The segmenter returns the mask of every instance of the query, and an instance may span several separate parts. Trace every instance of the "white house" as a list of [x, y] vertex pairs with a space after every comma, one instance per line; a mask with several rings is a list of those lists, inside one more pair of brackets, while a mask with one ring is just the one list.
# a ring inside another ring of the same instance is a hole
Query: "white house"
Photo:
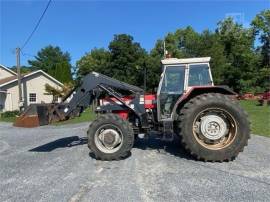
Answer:
[[[43, 71], [42, 70], [38, 70], [25, 75], [22, 75], [21, 79], [22, 89], [22, 95], [24, 102], [27, 106], [32, 103], [50, 103], [56, 99], [51, 95], [47, 95], [45, 89], [45, 85], [48, 84], [56, 88], [62, 88], [63, 84]], [[17, 75], [15, 72], [4, 66], [0, 64], [0, 112], [18, 110], [19, 108], [19, 95]]]

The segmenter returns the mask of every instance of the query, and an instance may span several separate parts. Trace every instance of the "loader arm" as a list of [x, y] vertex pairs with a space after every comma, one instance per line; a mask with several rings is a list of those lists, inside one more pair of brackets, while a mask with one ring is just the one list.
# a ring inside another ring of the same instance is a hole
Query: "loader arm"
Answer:
[[[125, 103], [121, 98], [121, 95], [116, 91], [114, 89], [124, 90], [136, 95], [140, 95], [144, 93], [143, 89], [117, 80], [96, 72], [92, 72], [90, 73], [84, 77], [80, 85], [73, 91], [71, 100], [67, 103], [65, 108], [63, 109], [63, 113], [65, 117], [69, 117], [74, 111], [79, 110], [79, 112], [81, 112], [90, 105], [92, 104], [92, 102], [101, 91], [106, 91], [109, 95], [114, 97], [124, 105], [135, 112], [135, 113], [139, 113], [138, 112]], [[67, 101], [67, 98], [63, 101], [63, 102]]]

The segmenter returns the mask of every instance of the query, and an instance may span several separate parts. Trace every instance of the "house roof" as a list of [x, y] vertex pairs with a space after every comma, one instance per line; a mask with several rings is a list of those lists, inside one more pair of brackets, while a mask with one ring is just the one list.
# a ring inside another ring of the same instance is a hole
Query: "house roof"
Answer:
[[10, 73], [14, 75], [17, 75], [17, 73], [8, 68], [1, 64], [0, 63], [0, 67], [1, 67]]
[[[41, 70], [36, 70], [38, 71], [35, 71], [25, 75], [22, 75], [22, 79], [29, 77], [36, 74], [40, 73], [44, 75], [56, 83], [61, 86], [63, 86], [63, 83], [62, 83], [54, 78], [48, 74]], [[17, 79], [17, 75], [9, 77], [8, 77], [0, 80], [0, 87], [2, 87], [14, 82], [15, 82], [19, 79]]]
[[11, 81], [16, 79], [18, 77], [14, 75], [14, 76], [9, 77], [2, 79], [0, 79], [0, 85], [4, 84]]

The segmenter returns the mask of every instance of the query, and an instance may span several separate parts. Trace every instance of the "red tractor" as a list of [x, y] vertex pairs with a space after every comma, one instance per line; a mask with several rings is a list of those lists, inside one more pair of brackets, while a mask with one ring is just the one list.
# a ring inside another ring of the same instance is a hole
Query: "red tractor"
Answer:
[[96, 106], [97, 119], [93, 121], [90, 125], [87, 133], [88, 137], [88, 146], [97, 159], [106, 160], [116, 160], [126, 157], [132, 149], [135, 137], [140, 134], [147, 134], [154, 131], [164, 139], [172, 140], [174, 135], [178, 135], [184, 148], [197, 159], [207, 161], [229, 161], [235, 158], [243, 149], [247, 144], [250, 134], [249, 122], [247, 117], [247, 113], [240, 107], [235, 98], [235, 93], [225, 86], [214, 86], [209, 64], [210, 57], [196, 58], [180, 59], [172, 58], [161, 60], [163, 70], [158, 88], [156, 94], [145, 94], [143, 89], [119, 81], [98, 73], [93, 72], [84, 77], [81, 84], [75, 89], [71, 96], [71, 100], [57, 105], [38, 105], [32, 106], [21, 115], [15, 125], [23, 126], [24, 122], [29, 116], [36, 117], [36, 121], [41, 125], [49, 123], [55, 120], [64, 120], [74, 116], [80, 113], [87, 107], [94, 102]]

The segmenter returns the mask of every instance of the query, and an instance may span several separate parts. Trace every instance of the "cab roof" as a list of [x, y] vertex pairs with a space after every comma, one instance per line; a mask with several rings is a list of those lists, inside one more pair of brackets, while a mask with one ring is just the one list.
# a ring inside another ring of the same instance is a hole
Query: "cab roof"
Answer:
[[181, 64], [199, 63], [208, 63], [210, 61], [211, 57], [199, 57], [197, 58], [185, 58], [181, 59], [175, 58], [168, 58], [161, 60], [161, 63], [164, 65]]

